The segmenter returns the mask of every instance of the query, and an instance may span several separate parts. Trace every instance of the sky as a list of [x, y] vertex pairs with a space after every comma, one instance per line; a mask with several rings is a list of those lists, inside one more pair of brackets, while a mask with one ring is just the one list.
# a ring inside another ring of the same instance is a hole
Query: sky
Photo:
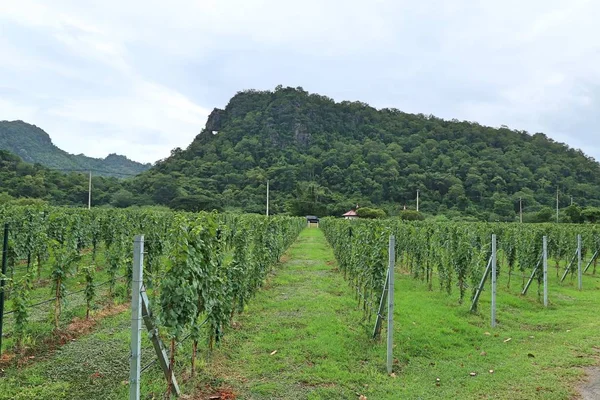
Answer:
[[484, 125], [543, 133], [600, 161], [600, 23], [600, 2], [589, 0], [496, 1], [312, 0], [295, 1], [277, 0], [110, 0], [66, 1], [0, 0], [0, 120], [24, 120], [47, 131], [57, 146], [71, 153], [102, 157], [114, 152], [144, 163], [166, 158], [175, 147], [186, 148], [202, 129], [212, 108], [223, 108], [234, 94], [245, 89], [273, 89], [278, 85], [297, 87], [338, 100], [362, 101], [379, 108], [392, 107], [406, 112], [430, 114], [447, 119], [476, 121]]

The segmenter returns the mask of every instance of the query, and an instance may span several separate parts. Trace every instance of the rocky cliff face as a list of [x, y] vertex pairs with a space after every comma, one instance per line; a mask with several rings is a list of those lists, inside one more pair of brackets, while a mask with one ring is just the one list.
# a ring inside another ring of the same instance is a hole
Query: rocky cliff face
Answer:
[[209, 116], [205, 127], [205, 131], [211, 133], [216, 131], [217, 132], [221, 130], [225, 112], [226, 111], [218, 108], [214, 108], [212, 112], [211, 112]]

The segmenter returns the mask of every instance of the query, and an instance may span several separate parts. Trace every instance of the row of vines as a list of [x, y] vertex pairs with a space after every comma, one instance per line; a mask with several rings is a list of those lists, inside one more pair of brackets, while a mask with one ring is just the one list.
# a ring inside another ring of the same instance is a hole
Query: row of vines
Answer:
[[124, 288], [129, 294], [131, 287], [133, 237], [137, 234], [145, 234], [144, 281], [159, 331], [171, 344], [171, 360], [175, 361], [175, 344], [185, 335], [194, 341], [194, 359], [198, 341], [204, 336], [209, 347], [219, 341], [235, 313], [241, 312], [263, 282], [269, 271], [306, 224], [299, 218], [203, 213], [179, 213], [152, 210], [76, 209], [61, 208], [8, 207], [0, 209], [0, 221], [10, 224], [7, 271], [4, 277], [7, 311], [14, 314], [14, 330], [8, 334], [13, 336], [16, 349], [20, 347], [26, 335], [29, 313], [41, 289], [51, 298], [54, 328], [58, 333], [61, 311], [67, 300], [67, 281], [78, 280], [87, 304], [87, 315], [99, 294], [97, 276], [100, 270], [107, 278], [107, 298], [112, 298], [121, 277], [125, 280]]
[[[365, 312], [369, 316], [372, 304], [378, 301], [385, 280], [387, 267], [387, 248], [389, 235], [396, 235], [396, 255], [399, 265], [410, 273], [413, 277], [427, 282], [430, 290], [435, 286], [451, 295], [457, 289], [460, 304], [469, 293], [473, 297], [491, 253], [491, 234], [497, 234], [499, 254], [498, 274], [504, 276], [506, 287], [514, 286], [514, 278], [518, 276], [522, 288], [541, 257], [543, 235], [548, 237], [548, 254], [558, 277], [564, 267], [572, 260], [577, 248], [577, 235], [581, 233], [583, 241], [582, 254], [584, 261], [590, 259], [595, 274], [597, 261], [595, 257], [600, 246], [600, 227], [595, 225], [476, 223], [451, 223], [403, 222], [388, 220], [347, 220], [324, 218], [320, 225], [333, 249], [341, 270], [363, 303]], [[542, 280], [542, 269], [535, 276], [539, 284]]]

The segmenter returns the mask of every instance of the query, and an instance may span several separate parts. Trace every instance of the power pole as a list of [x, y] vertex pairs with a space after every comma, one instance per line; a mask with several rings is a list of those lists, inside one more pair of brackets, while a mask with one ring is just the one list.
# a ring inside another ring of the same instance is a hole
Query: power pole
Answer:
[[266, 206], [266, 216], [269, 216], [269, 180], [267, 180], [267, 189]]
[[519, 199], [520, 209], [520, 223], [523, 223], [523, 213], [522, 198]]
[[92, 173], [90, 170], [89, 175], [89, 187], [88, 204], [88, 209], [91, 209], [92, 190]]
[[419, 212], [419, 190], [417, 190], [417, 196], [416, 211]]
[[556, 200], [556, 222], [559, 223], [559, 189], [557, 185]]

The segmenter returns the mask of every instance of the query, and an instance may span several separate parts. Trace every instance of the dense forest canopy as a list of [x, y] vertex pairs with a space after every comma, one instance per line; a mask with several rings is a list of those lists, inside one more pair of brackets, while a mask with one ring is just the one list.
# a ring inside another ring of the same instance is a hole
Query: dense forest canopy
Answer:
[[[84, 206], [88, 204], [89, 186], [89, 176], [78, 173], [67, 173], [51, 170], [39, 164], [32, 164], [24, 162], [17, 156], [6, 151], [0, 149], [0, 204], [21, 199], [20, 202], [28, 202], [32, 199], [57, 205]], [[115, 199], [122, 188], [123, 183], [115, 177], [93, 177], [92, 181], [94, 189], [93, 200], [95, 205], [109, 204]]]
[[264, 213], [267, 178], [271, 188], [271, 210], [276, 213], [339, 215], [356, 205], [381, 207], [391, 215], [398, 214], [405, 206], [414, 209], [416, 192], [420, 191], [421, 211], [432, 214], [466, 215], [485, 220], [515, 220], [521, 198], [526, 212], [536, 212], [555, 205], [557, 189], [560, 193], [560, 207], [568, 207], [572, 197], [581, 206], [600, 206], [600, 165], [580, 151], [554, 141], [543, 134], [482, 126], [474, 122], [448, 121], [430, 115], [410, 114], [394, 109], [376, 109], [364, 103], [343, 101], [338, 103], [327, 97], [309, 93], [300, 88], [278, 87], [273, 91], [243, 91], [234, 96], [224, 110], [216, 109], [211, 113], [205, 128], [186, 150], [174, 149], [170, 157], [128, 183], [125, 195], [142, 196], [156, 203], [184, 209], [216, 208]]
[[135, 175], [149, 169], [151, 165], [138, 163], [120, 155], [110, 154], [104, 159], [91, 158], [84, 155], [75, 155], [67, 153], [54, 145], [49, 135], [43, 130], [36, 126], [20, 121], [0, 121], [0, 149], [8, 151], [20, 157], [25, 161], [33, 164], [38, 163], [52, 169], [93, 171], [94, 175], [107, 176], [117, 176], [122, 177]]

